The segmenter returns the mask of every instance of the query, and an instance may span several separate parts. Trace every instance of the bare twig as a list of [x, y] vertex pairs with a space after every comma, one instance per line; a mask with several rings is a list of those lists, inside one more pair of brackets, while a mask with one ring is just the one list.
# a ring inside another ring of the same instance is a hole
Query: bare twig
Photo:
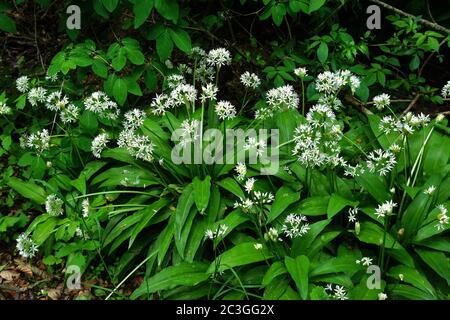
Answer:
[[386, 3], [382, 1], [376, 0], [370, 0], [370, 1], [379, 5], [385, 8], [393, 11], [401, 15], [415, 19], [419, 22], [418, 23], [422, 24], [436, 30], [443, 32], [447, 34], [450, 34], [450, 29], [444, 27], [436, 23], [431, 22], [422, 18], [417, 19], [414, 15], [405, 12]]
[[411, 109], [416, 103], [417, 102], [421, 95], [420, 94], [416, 94], [416, 95], [413, 100], [409, 103], [408, 107], [402, 112], [402, 116], [403, 115], [410, 111]]
[[[419, 71], [418, 72], [418, 78], [420, 78], [425, 67], [434, 55], [437, 52], [435, 51], [434, 51], [430, 53], [430, 54], [424, 62], [421, 67]], [[440, 42], [439, 47], [443, 45], [447, 40], [447, 38], [445, 38]]]

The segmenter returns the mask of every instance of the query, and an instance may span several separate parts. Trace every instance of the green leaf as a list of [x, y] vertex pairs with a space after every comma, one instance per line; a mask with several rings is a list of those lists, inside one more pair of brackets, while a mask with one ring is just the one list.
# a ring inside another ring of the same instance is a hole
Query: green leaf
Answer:
[[437, 274], [447, 281], [447, 285], [450, 285], [450, 260], [445, 254], [441, 252], [423, 249], [416, 248], [415, 250], [426, 264], [432, 268]]
[[23, 196], [34, 201], [39, 204], [45, 203], [47, 196], [45, 190], [41, 187], [31, 182], [26, 182], [14, 177], [10, 177], [6, 183], [17, 192]]
[[185, 52], [190, 52], [190, 51], [192, 47], [191, 43], [191, 39], [188, 33], [180, 28], [175, 28], [177, 29], [169, 29], [170, 35], [171, 38], [177, 47], [181, 50]]
[[93, 72], [99, 76], [105, 79], [107, 78], [108, 74], [108, 68], [106, 64], [103, 61], [95, 59], [91, 67]]
[[308, 257], [304, 255], [300, 255], [294, 259], [289, 257], [285, 257], [285, 264], [288, 271], [292, 278], [295, 282], [298, 289], [303, 300], [306, 300], [308, 295], [308, 276], [310, 263]]
[[310, 0], [309, 7], [309, 13], [311, 13], [318, 10], [319, 9], [325, 4], [326, 0]]
[[245, 198], [244, 193], [237, 182], [233, 179], [229, 177], [215, 183], [217, 184], [217, 185], [230, 192], [240, 198]]
[[272, 15], [272, 18], [276, 26], [280, 26], [286, 14], [286, 8], [284, 4], [282, 3], [277, 3], [277, 4], [273, 6], [271, 11]]
[[310, 247], [313, 242], [331, 221], [331, 219], [319, 221], [310, 225], [310, 229], [304, 236], [295, 238], [292, 245], [292, 254], [297, 255], [307, 254]]
[[323, 64], [325, 63], [328, 57], [328, 47], [327, 43], [323, 42], [321, 42], [321, 43], [317, 50], [317, 56], [320, 62]]
[[173, 42], [169, 32], [168, 29], [164, 29], [166, 30], [160, 34], [156, 39], [156, 49], [161, 61], [164, 61], [170, 56], [173, 49]]
[[402, 274], [403, 278], [402, 282], [408, 283], [419, 289], [428, 293], [429, 294], [434, 296], [435, 294], [434, 290], [432, 286], [429, 282], [426, 277], [419, 273], [417, 269], [409, 267], [402, 265], [397, 266], [393, 267], [389, 270], [388, 274], [396, 280], [399, 280], [399, 275]]
[[129, 60], [135, 65], [140, 65], [144, 64], [145, 60], [145, 58], [143, 54], [140, 50], [140, 49], [135, 48], [125, 47], [126, 51], [126, 55]]
[[175, 214], [175, 242], [179, 251], [180, 255], [183, 255], [184, 250], [180, 250], [186, 245], [180, 243], [182, 231], [191, 209], [194, 203], [193, 187], [191, 183], [184, 188], [184, 189], [180, 197], [179, 197], [177, 206]]
[[117, 55], [114, 56], [111, 62], [111, 64], [115, 71], [120, 71], [125, 67], [126, 63], [126, 49], [122, 47], [117, 51]]
[[166, 19], [176, 23], [179, 17], [179, 8], [177, 0], [155, 0], [155, 7], [159, 14]]
[[298, 11], [303, 11], [304, 13], [308, 13], [309, 9], [308, 4], [306, 0], [290, 0], [289, 2], [289, 6], [291, 10], [295, 13], [300, 12]]
[[181, 263], [177, 265], [168, 267], [159, 272], [153, 276], [144, 280], [140, 287], [135, 290], [131, 296], [133, 300], [143, 295], [173, 288], [177, 286], [194, 286], [208, 279], [210, 274], [205, 273], [207, 266], [206, 264], [196, 262], [194, 263]]
[[295, 192], [291, 189], [283, 185], [277, 192], [275, 196], [275, 199], [270, 210], [268, 222], [275, 220], [278, 216], [286, 210], [289, 205], [299, 200], [300, 198], [300, 192]]
[[310, 272], [310, 277], [313, 277], [332, 273], [347, 272], [353, 272], [355, 269], [355, 259], [351, 256], [343, 256], [341, 257], [332, 258], [322, 262], [314, 264]]
[[308, 216], [312, 216], [325, 215], [327, 212], [328, 203], [330, 198], [329, 196], [319, 196], [315, 197], [310, 197], [293, 206], [292, 211], [298, 213]]
[[136, 29], [140, 27], [146, 20], [148, 16], [149, 16], [154, 5], [154, 1], [152, 0], [140, 0], [136, 1], [133, 7], [133, 13], [135, 14], [134, 27]]
[[211, 177], [208, 175], [204, 180], [200, 180], [198, 177], [194, 177], [194, 178], [192, 182], [193, 186], [193, 190], [194, 200], [197, 207], [200, 213], [203, 213], [206, 209], [208, 205], [210, 196], [211, 182]]
[[420, 192], [413, 200], [405, 211], [402, 217], [402, 225], [405, 229], [404, 238], [408, 240], [412, 237], [416, 235], [417, 231], [427, 215], [430, 204], [428, 195]]
[[352, 206], [354, 207], [358, 205], [358, 202], [356, 202], [346, 199], [335, 193], [333, 193], [328, 204], [327, 213], [328, 218], [332, 218], [333, 217], [338, 213], [345, 207], [348, 206]]
[[207, 271], [208, 273], [212, 273], [216, 271], [220, 272], [239, 266], [246, 265], [266, 260], [272, 257], [274, 255], [269, 250], [265, 244], [263, 244], [263, 248], [257, 251], [254, 246], [256, 242], [246, 242], [237, 245], [221, 254], [210, 266]]
[[360, 186], [367, 190], [372, 197], [379, 203], [383, 203], [391, 198], [388, 188], [384, 183], [380, 176], [367, 172], [362, 174], [355, 177], [355, 179]]
[[269, 285], [272, 281], [274, 279], [278, 276], [287, 273], [286, 267], [285, 266], [282, 262], [278, 261], [275, 261], [269, 268], [265, 274], [262, 281], [262, 286], [265, 287]]
[[80, 119], [80, 129], [85, 133], [92, 136], [96, 134], [98, 127], [98, 123], [96, 115], [92, 112], [88, 110], [84, 110], [84, 111]]
[[37, 245], [41, 245], [45, 242], [52, 233], [56, 225], [57, 225], [58, 219], [54, 217], [51, 217], [39, 224], [38, 224], [33, 232], [32, 238], [36, 243]]
[[109, 12], [113, 12], [117, 6], [119, 1], [120, 0], [101, 0], [101, 1], [103, 5]]
[[0, 30], [11, 33], [17, 33], [15, 21], [6, 15], [2, 13], [0, 13]]
[[117, 78], [114, 83], [113, 88], [113, 95], [118, 104], [122, 106], [125, 102], [127, 98], [128, 91], [127, 86], [127, 84], [125, 80], [121, 78]]
[[397, 284], [393, 285], [388, 285], [387, 290], [387, 291], [391, 292], [391, 296], [395, 299], [396, 298], [403, 298], [414, 300], [433, 300], [437, 299], [434, 296], [430, 295], [423, 291], [414, 287], [407, 285], [400, 284]]

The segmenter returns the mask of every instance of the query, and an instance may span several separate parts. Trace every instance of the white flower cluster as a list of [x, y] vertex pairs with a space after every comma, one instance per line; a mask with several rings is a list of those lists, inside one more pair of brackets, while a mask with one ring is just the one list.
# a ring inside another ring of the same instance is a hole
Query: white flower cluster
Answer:
[[230, 120], [236, 117], [236, 108], [228, 101], [219, 101], [215, 106], [215, 110], [220, 120]]
[[385, 108], [390, 106], [390, 96], [387, 94], [383, 93], [373, 98], [373, 103], [375, 107], [379, 110], [383, 110]]
[[205, 232], [205, 237], [212, 240], [222, 237], [225, 235], [228, 229], [228, 226], [224, 224], [220, 224], [215, 230], [211, 229], [207, 229]]
[[34, 107], [36, 107], [38, 103], [43, 103], [47, 101], [47, 96], [46, 98], [47, 92], [47, 90], [45, 88], [41, 87], [35, 87], [30, 89], [27, 95], [27, 98], [30, 104]]
[[170, 94], [171, 102], [172, 102], [174, 106], [178, 106], [183, 105], [190, 103], [190, 104], [194, 104], [197, 97], [197, 91], [194, 86], [193, 86], [189, 84], [178, 84], [173, 90]]
[[396, 206], [398, 205], [391, 200], [387, 201], [378, 206], [375, 210], [376, 210], [375, 214], [377, 217], [378, 218], [383, 218], [387, 215], [392, 215], [394, 207], [398, 207]]
[[29, 89], [29, 78], [26, 76], [22, 76], [17, 79], [16, 80], [16, 87], [19, 92], [24, 93], [28, 91]]
[[227, 49], [223, 48], [219, 48], [215, 49], [209, 50], [206, 60], [208, 64], [217, 68], [220, 68], [225, 65], [230, 65], [231, 63], [231, 55], [229, 51]]
[[360, 264], [364, 266], [368, 266], [372, 265], [373, 259], [369, 257], [363, 257], [359, 260], [356, 260], [356, 264]]
[[285, 109], [296, 109], [299, 104], [299, 98], [298, 94], [294, 90], [294, 88], [290, 85], [287, 85], [276, 88], [270, 89], [266, 94], [266, 103], [269, 108], [269, 114], [272, 116], [274, 112]]
[[67, 96], [63, 95], [61, 91], [56, 91], [49, 94], [46, 99], [46, 107], [48, 110], [55, 111], [59, 111], [64, 109], [69, 103]]
[[354, 208], [349, 209], [348, 214], [348, 221], [351, 222], [357, 222], [357, 217], [359, 209], [359, 208], [356, 207]]
[[299, 237], [301, 237], [307, 233], [310, 229], [310, 227], [307, 219], [306, 216], [299, 214], [289, 214], [286, 218], [282, 227], [282, 230], [286, 236], [292, 239]]
[[248, 137], [243, 147], [244, 150], [247, 151], [254, 153], [257, 157], [262, 157], [266, 149], [267, 145], [266, 141], [262, 139], [258, 140], [254, 137]]
[[436, 207], [439, 209], [439, 212], [437, 216], [438, 222], [435, 227], [439, 230], [444, 230], [449, 223], [449, 219], [447, 215], [448, 210], [447, 209], [445, 205], [441, 204]]
[[415, 129], [420, 129], [418, 128], [424, 127], [429, 124], [430, 120], [429, 116], [422, 113], [418, 115], [414, 115], [413, 113], [409, 112], [400, 118], [395, 118], [389, 115], [382, 118], [379, 124], [379, 128], [383, 133], [388, 134], [392, 132], [398, 132], [402, 134], [411, 134], [415, 132]]
[[185, 84], [186, 82], [186, 81], [183, 75], [177, 74], [172, 74], [167, 77], [167, 84], [170, 89], [174, 89], [176, 87], [181, 84]]
[[346, 165], [345, 160], [339, 155], [341, 150], [339, 143], [342, 137], [341, 130], [333, 112], [330, 107], [322, 105], [316, 105], [311, 108], [306, 117], [307, 123], [301, 125], [295, 129], [294, 136], [295, 145], [293, 149], [293, 155], [297, 156], [299, 161], [307, 167], [336, 166], [342, 166]]
[[43, 129], [43, 130], [33, 133], [28, 136], [24, 135], [21, 139], [20, 145], [24, 148], [34, 149], [38, 155], [42, 154], [44, 151], [49, 149], [50, 145], [50, 137], [49, 133], [47, 129]]
[[107, 144], [109, 141], [109, 135], [106, 133], [101, 133], [94, 138], [91, 144], [91, 150], [93, 154], [96, 158], [100, 158], [101, 156], [102, 151], [106, 148]]
[[300, 78], [303, 78], [307, 76], [308, 69], [307, 71], [307, 69], [303, 67], [299, 67], [299, 68], [294, 69], [294, 74]]
[[150, 105], [151, 109], [152, 108], [151, 112], [155, 115], [159, 115], [161, 116], [165, 115], [166, 111], [174, 106], [174, 103], [171, 97], [167, 94], [162, 93], [164, 94], [157, 94], [153, 99]]
[[332, 295], [332, 297], [338, 300], [346, 300], [348, 299], [346, 290], [345, 289], [343, 286], [336, 285], [334, 289], [333, 288], [332, 284], [327, 284], [325, 291], [330, 291], [330, 292]]
[[129, 111], [128, 111], [124, 114], [124, 118], [123, 125], [125, 129], [130, 130], [136, 130], [140, 128], [143, 124], [146, 118], [146, 115], [144, 111], [137, 109], [133, 109]]
[[448, 98], [446, 97], [450, 96], [450, 79], [444, 86], [441, 91], [442, 96], [445, 98]]
[[109, 98], [104, 92], [99, 91], [92, 93], [89, 97], [85, 99], [84, 104], [85, 108], [90, 111], [95, 113], [107, 119], [111, 119], [112, 120], [117, 119], [120, 113], [119, 109], [116, 103]]
[[46, 211], [49, 215], [54, 216], [58, 216], [63, 214], [64, 213], [63, 204], [64, 204], [63, 200], [58, 197], [54, 194], [52, 194], [47, 197], [45, 204]]
[[145, 135], [141, 135], [132, 130], [126, 129], [120, 133], [118, 138], [117, 143], [119, 147], [126, 148], [129, 154], [137, 159], [138, 159], [150, 162], [153, 161], [153, 156], [154, 146], [153, 142], [150, 141], [149, 137]]
[[240, 181], [244, 180], [247, 172], [247, 168], [244, 162], [238, 162], [234, 169], [236, 171], [237, 175], [236, 179], [239, 181]]
[[88, 219], [90, 211], [90, 207], [89, 198], [88, 200], [87, 198], [82, 201], [82, 217], [86, 219], [87, 217]]
[[199, 139], [200, 135], [200, 122], [197, 120], [191, 120], [185, 119], [181, 124], [180, 141], [180, 145], [184, 147], [191, 143], [192, 143]]
[[73, 104], [69, 104], [66, 108], [62, 109], [60, 113], [60, 118], [62, 122], [66, 124], [68, 123], [72, 123], [77, 121], [79, 117], [80, 113], [80, 109], [76, 106]]
[[240, 78], [241, 83], [246, 87], [254, 89], [258, 88], [260, 86], [261, 82], [260, 78], [254, 73], [249, 73], [251, 72], [247, 71], [243, 73]]
[[29, 234], [25, 233], [21, 233], [16, 240], [17, 242], [16, 247], [19, 252], [19, 255], [25, 258], [33, 258], [38, 250], [38, 246], [31, 238]]
[[207, 83], [206, 86], [202, 86], [202, 88], [201, 101], [204, 102], [207, 100], [215, 101], [217, 98], [218, 87], [212, 83]]
[[378, 149], [371, 152], [367, 155], [367, 162], [366, 162], [368, 170], [372, 173], [376, 172], [380, 174], [380, 176], [384, 176], [393, 169], [394, 165], [396, 164], [396, 160], [394, 154], [389, 150], [385, 151], [382, 149]]
[[353, 93], [359, 88], [360, 84], [360, 79], [347, 70], [340, 70], [335, 72], [326, 71], [318, 75], [317, 79], [315, 83], [316, 90], [321, 93], [334, 95], [338, 93], [344, 86], [348, 85]]
[[11, 109], [9, 106], [7, 106], [5, 102], [1, 102], [0, 100], [0, 115], [3, 115], [10, 114], [12, 110]]

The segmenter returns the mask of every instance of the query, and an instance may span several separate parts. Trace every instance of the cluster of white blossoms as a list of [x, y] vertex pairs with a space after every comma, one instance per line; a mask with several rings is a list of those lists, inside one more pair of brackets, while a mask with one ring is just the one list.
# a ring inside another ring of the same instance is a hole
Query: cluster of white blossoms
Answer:
[[45, 105], [48, 110], [54, 111], [58, 111], [62, 110], [69, 104], [69, 100], [67, 96], [63, 95], [61, 91], [56, 91], [49, 94], [46, 99], [46, 103]]
[[92, 93], [89, 97], [85, 99], [84, 104], [85, 108], [90, 111], [98, 115], [107, 119], [111, 119], [112, 120], [117, 119], [120, 113], [119, 109], [116, 103], [109, 98], [104, 92], [99, 91]]
[[236, 108], [228, 101], [223, 101], [223, 100], [218, 102], [215, 106], [215, 111], [219, 118], [219, 119], [224, 120], [230, 120], [236, 117]]
[[359, 259], [355, 261], [357, 263], [355, 264], [360, 264], [364, 266], [368, 266], [372, 265], [373, 259], [369, 257], [362, 257], [359, 261]]
[[90, 206], [89, 199], [87, 198], [83, 200], [82, 203], [81, 208], [82, 206], [82, 217], [86, 219], [87, 218], [89, 217], [90, 210]]
[[438, 222], [435, 227], [439, 230], [444, 230], [449, 223], [449, 219], [447, 215], [448, 210], [444, 204], [441, 204], [437, 206], [439, 212], [437, 216]]
[[166, 111], [174, 106], [174, 102], [172, 98], [167, 94], [163, 93], [164, 94], [157, 94], [153, 99], [150, 105], [150, 106], [152, 110], [151, 111], [154, 115], [158, 115], [161, 116], [165, 115]]
[[299, 214], [289, 214], [285, 219], [284, 223], [281, 230], [285, 235], [285, 236], [290, 238], [293, 239], [299, 237], [301, 237], [307, 233], [310, 229], [310, 227], [307, 219], [306, 216]]
[[24, 135], [24, 136], [20, 138], [20, 144], [22, 148], [35, 150], [38, 155], [42, 154], [44, 151], [49, 149], [50, 145], [50, 137], [49, 133], [47, 129], [43, 129], [43, 130], [33, 133], [29, 135]]
[[189, 84], [179, 84], [171, 91], [170, 96], [172, 102], [174, 106], [177, 106], [189, 104], [194, 104], [197, 97], [197, 91], [194, 86], [193, 86]]
[[325, 291], [329, 291], [333, 298], [337, 299], [338, 300], [346, 300], [348, 299], [346, 290], [345, 289], [343, 286], [336, 285], [334, 289], [332, 284], [327, 284], [326, 288], [325, 286]]
[[231, 54], [227, 49], [223, 48], [216, 48], [218, 49], [213, 49], [209, 51], [207, 55], [206, 60], [208, 64], [217, 68], [220, 68], [225, 65], [230, 65], [231, 63]]
[[150, 140], [148, 136], [139, 134], [136, 131], [128, 129], [124, 129], [126, 130], [121, 131], [117, 140], [118, 147], [126, 148], [128, 152], [131, 156], [144, 161], [153, 162], [153, 153], [155, 145]]
[[183, 75], [179, 74], [172, 74], [168, 76], [166, 80], [167, 80], [167, 84], [170, 89], [173, 89], [177, 87], [178, 85], [187, 83], [186, 82], [185, 78]]
[[274, 197], [273, 193], [270, 192], [254, 191], [253, 196], [254, 194], [254, 201], [262, 205], [264, 204], [268, 204], [273, 202], [275, 197]]
[[331, 166], [333, 167], [346, 165], [345, 160], [339, 155], [341, 150], [339, 143], [342, 137], [341, 130], [333, 112], [330, 107], [322, 105], [316, 105], [311, 108], [306, 117], [307, 123], [301, 125], [295, 129], [294, 138], [295, 145], [292, 152], [296, 156], [301, 163], [307, 167], [312, 167]]
[[79, 227], [77, 227], [75, 231], [75, 235], [80, 238], [84, 240], [88, 240], [90, 239], [89, 235], [85, 232]]
[[146, 118], [147, 117], [145, 112], [141, 110], [137, 109], [133, 109], [129, 111], [127, 111], [124, 115], [124, 121], [122, 122], [125, 129], [130, 130], [136, 130], [140, 128], [143, 124]]
[[317, 91], [324, 94], [330, 94], [334, 95], [338, 93], [344, 86], [348, 85], [353, 93], [358, 89], [360, 85], [360, 81], [358, 77], [354, 75], [348, 70], [340, 70], [335, 72], [326, 71], [318, 75], [315, 85]]
[[261, 157], [263, 156], [266, 149], [267, 145], [266, 141], [262, 139], [258, 139], [254, 137], [248, 137], [243, 147], [244, 151], [249, 151], [250, 153], [256, 155], [256, 157]]
[[373, 173], [377, 172], [380, 176], [384, 176], [394, 168], [396, 161], [394, 154], [389, 150], [378, 149], [371, 152], [367, 155], [367, 160], [366, 164], [369, 172]]
[[391, 200], [387, 201], [386, 201], [380, 205], [375, 209], [375, 214], [377, 217], [378, 218], [383, 218], [387, 215], [392, 215], [394, 207], [398, 207], [396, 206], [398, 205]]
[[72, 123], [77, 121], [79, 117], [80, 113], [80, 109], [76, 106], [73, 104], [69, 104], [66, 108], [62, 109], [60, 113], [60, 118], [62, 122], [66, 124], [68, 123]]
[[234, 169], [237, 174], [236, 178], [239, 182], [240, 181], [244, 180], [247, 172], [247, 166], [242, 162], [238, 162]]
[[356, 222], [358, 221], [357, 217], [359, 209], [360, 208], [354, 207], [356, 208], [350, 208], [348, 212], [348, 221], [351, 222]]
[[240, 78], [241, 83], [246, 87], [254, 89], [258, 88], [260, 86], [261, 82], [260, 78], [254, 73], [249, 73], [251, 72], [247, 71], [243, 73]]
[[200, 136], [200, 122], [197, 120], [190, 120], [186, 119], [181, 123], [180, 132], [180, 145], [184, 147], [191, 143], [192, 143], [198, 140]]
[[35, 107], [39, 104], [37, 103], [42, 103], [46, 102], [47, 99], [46, 94], [47, 96], [47, 91], [45, 88], [41, 87], [35, 87], [30, 89], [27, 95], [27, 98], [30, 104], [34, 107]]
[[248, 213], [251, 208], [253, 207], [254, 203], [250, 198], [240, 198], [239, 200], [234, 203], [233, 207], [236, 208], [241, 208], [244, 213]]
[[10, 114], [12, 110], [11, 109], [9, 106], [7, 106], [5, 102], [1, 102], [0, 100], [0, 115], [3, 115]]
[[225, 235], [228, 229], [228, 226], [224, 224], [220, 224], [216, 229], [207, 229], [205, 232], [205, 237], [212, 240], [222, 237]]
[[256, 182], [256, 179], [254, 178], [248, 178], [244, 185], [244, 187], [247, 193], [251, 193], [249, 192], [253, 191], [255, 182]]
[[450, 79], [444, 86], [441, 91], [442, 96], [445, 98], [448, 98], [446, 97], [450, 96]]
[[376, 108], [381, 111], [382, 110], [385, 108], [390, 106], [390, 96], [387, 94], [383, 93], [383, 94], [378, 95], [373, 98], [373, 103]]
[[282, 238], [279, 237], [279, 233], [277, 229], [273, 227], [272, 227], [264, 234], [264, 238], [266, 241], [270, 241], [269, 240], [274, 242], [283, 241]]
[[302, 79], [307, 76], [308, 69], [307, 71], [307, 69], [303, 67], [299, 67], [299, 68], [294, 69], [294, 74], [300, 78], [302, 78]]
[[429, 187], [425, 189], [423, 193], [430, 196], [433, 195], [436, 189], [437, 188], [433, 185], [429, 186]]
[[16, 240], [17, 242], [16, 247], [19, 252], [19, 255], [25, 258], [33, 258], [36, 254], [38, 250], [38, 246], [31, 238], [29, 234], [25, 233], [21, 233]]
[[29, 89], [29, 78], [26, 76], [22, 76], [16, 79], [16, 87], [19, 92], [24, 93], [28, 91]]
[[63, 200], [58, 197], [54, 194], [50, 194], [52, 195], [48, 195], [45, 204], [46, 211], [49, 215], [54, 216], [59, 216], [63, 214], [64, 213], [63, 204], [64, 204]]
[[298, 94], [294, 90], [294, 88], [290, 85], [287, 85], [276, 88], [270, 89], [266, 94], [266, 100], [267, 108], [259, 109], [255, 115], [255, 119], [260, 119], [262, 120], [271, 117], [275, 112], [286, 109], [296, 109], [299, 104], [299, 98]]
[[422, 113], [418, 115], [414, 115], [413, 113], [409, 112], [400, 118], [395, 118], [389, 115], [383, 117], [380, 121], [379, 126], [379, 130], [386, 134], [393, 132], [398, 132], [402, 134], [410, 134], [414, 133], [416, 129], [427, 126], [430, 121], [429, 116]]
[[102, 151], [106, 148], [107, 144], [109, 141], [110, 140], [109, 137], [108, 133], [101, 133], [94, 138], [91, 144], [91, 150], [95, 158], [100, 158], [101, 156]]
[[214, 101], [217, 99], [218, 87], [212, 83], [207, 83], [206, 86], [202, 86], [202, 88], [201, 101], [204, 102], [207, 100]]

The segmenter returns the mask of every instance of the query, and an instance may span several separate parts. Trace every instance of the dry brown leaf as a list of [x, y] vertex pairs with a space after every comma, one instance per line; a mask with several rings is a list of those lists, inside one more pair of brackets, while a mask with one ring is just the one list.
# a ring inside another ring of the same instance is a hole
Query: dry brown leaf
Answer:
[[4, 270], [0, 272], [0, 278], [1, 278], [7, 281], [13, 281], [15, 279], [19, 278], [20, 275], [21, 274], [13, 270]]
[[53, 300], [58, 300], [61, 296], [61, 290], [59, 289], [49, 289], [47, 290], [48, 294], [48, 298], [49, 297]]

